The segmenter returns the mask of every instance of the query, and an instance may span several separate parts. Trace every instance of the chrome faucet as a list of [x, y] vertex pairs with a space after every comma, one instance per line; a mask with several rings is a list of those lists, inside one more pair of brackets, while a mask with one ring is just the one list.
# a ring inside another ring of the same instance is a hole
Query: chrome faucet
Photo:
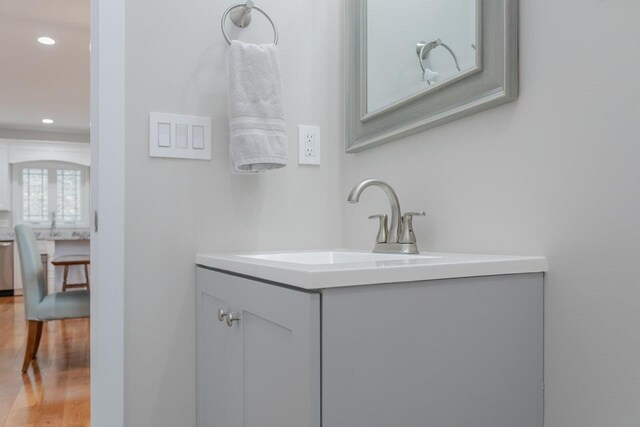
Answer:
[[386, 194], [389, 200], [391, 207], [391, 218], [390, 225], [386, 234], [387, 238], [386, 242], [398, 242], [398, 238], [400, 234], [400, 221], [401, 213], [399, 201], [397, 195], [391, 186], [381, 180], [375, 179], [368, 179], [359, 183], [353, 188], [348, 197], [348, 202], [355, 204], [358, 203], [362, 192], [370, 186], [376, 186], [382, 189]]
[[413, 229], [412, 220], [414, 216], [424, 216], [425, 212], [409, 212], [402, 215], [398, 198], [396, 193], [390, 185], [378, 179], [367, 179], [356, 185], [351, 191], [348, 197], [347, 201], [354, 204], [358, 202], [363, 191], [370, 186], [377, 186], [385, 192], [389, 200], [391, 209], [391, 220], [387, 227], [387, 214], [381, 214], [375, 215], [368, 217], [371, 219], [379, 218], [380, 222], [374, 252], [383, 253], [395, 253], [414, 254], [419, 253], [415, 236]]

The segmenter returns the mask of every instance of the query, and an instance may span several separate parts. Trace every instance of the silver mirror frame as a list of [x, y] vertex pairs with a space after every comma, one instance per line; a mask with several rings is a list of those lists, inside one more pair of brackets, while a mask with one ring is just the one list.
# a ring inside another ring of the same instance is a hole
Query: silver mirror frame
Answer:
[[515, 100], [518, 95], [518, 0], [478, 0], [478, 34], [477, 41], [478, 51], [477, 66], [455, 77], [380, 110], [369, 113], [367, 109], [367, 70], [366, 55], [367, 49], [366, 0], [347, 0], [346, 61], [347, 66], [346, 77], [346, 153], [354, 153], [396, 140], [477, 112]]

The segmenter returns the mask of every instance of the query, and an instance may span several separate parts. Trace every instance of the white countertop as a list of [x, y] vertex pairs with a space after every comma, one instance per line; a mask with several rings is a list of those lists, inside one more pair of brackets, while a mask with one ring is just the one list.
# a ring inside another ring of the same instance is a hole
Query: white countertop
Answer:
[[468, 277], [545, 272], [547, 268], [547, 258], [540, 256], [515, 256], [436, 253], [422, 253], [418, 255], [398, 255], [374, 254], [364, 251], [340, 250], [326, 250], [322, 251], [312, 251], [224, 254], [201, 254], [196, 256], [196, 265], [217, 269], [310, 290], [374, 284], [446, 279]]

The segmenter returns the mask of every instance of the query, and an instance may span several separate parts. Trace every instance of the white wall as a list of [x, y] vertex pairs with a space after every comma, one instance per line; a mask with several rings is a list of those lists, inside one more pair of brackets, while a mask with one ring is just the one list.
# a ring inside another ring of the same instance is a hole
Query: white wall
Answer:
[[[196, 252], [217, 251], [333, 247], [341, 241], [341, 217], [337, 207], [344, 196], [339, 190], [343, 144], [342, 140], [341, 1], [325, 2], [263, 0], [259, 5], [271, 14], [281, 31], [280, 43], [290, 144], [290, 164], [285, 169], [268, 172], [262, 176], [232, 176], [229, 169], [228, 148], [226, 56], [228, 49], [219, 28], [219, 18], [233, 1], [169, 0], [138, 0], [126, 2], [126, 176], [125, 407], [126, 426], [195, 426], [195, 256]], [[213, 161], [192, 161], [148, 158], [147, 124], [149, 111], [213, 116]], [[323, 141], [323, 164], [319, 167], [298, 167], [297, 162], [297, 127], [299, 123], [321, 125]], [[252, 26], [243, 36], [243, 40], [267, 42], [273, 39], [261, 16], [256, 15]]]
[[[640, 297], [638, 252], [640, 239], [638, 190], [640, 155], [640, 86], [637, 81], [640, 5], [632, 0], [614, 2], [553, 0], [521, 1], [521, 95], [519, 101], [356, 155], [342, 156], [341, 35], [342, 1], [321, 2], [264, 0], [260, 5], [272, 13], [280, 28], [290, 134], [293, 139], [297, 122], [323, 126], [323, 164], [318, 170], [295, 165], [257, 177], [230, 176], [227, 158], [225, 53], [217, 22], [228, 2], [128, 0], [127, 4], [126, 197], [126, 424], [134, 426], [194, 425], [195, 410], [195, 355], [194, 254], [200, 251], [308, 248], [340, 245], [371, 248], [377, 227], [365, 217], [386, 208], [385, 196], [369, 189], [357, 206], [343, 203], [347, 193], [358, 180], [375, 176], [389, 181], [398, 191], [404, 210], [426, 209], [428, 216], [414, 221], [422, 250], [548, 255], [551, 265], [546, 281], [546, 427], [628, 427], [640, 420], [640, 342], [638, 335]], [[147, 152], [147, 115], [149, 110], [214, 116], [214, 162], [149, 159]], [[290, 155], [296, 155], [292, 139]]]
[[[546, 427], [631, 427], [640, 421], [640, 283], [640, 196], [640, 84], [638, 79], [640, 26], [640, 3], [630, 0], [611, 2], [600, 1], [538, 0], [521, 2], [520, 53], [521, 95], [518, 101], [369, 151], [346, 156], [341, 194], [345, 194], [362, 178], [379, 177], [395, 186], [404, 210], [427, 210], [427, 217], [414, 220], [421, 250], [516, 254], [543, 254], [549, 256], [550, 270], [546, 278], [545, 339]], [[377, 227], [366, 220], [366, 215], [380, 211], [388, 204], [383, 194], [369, 189], [358, 205], [343, 206], [345, 244], [367, 249], [372, 246]]]

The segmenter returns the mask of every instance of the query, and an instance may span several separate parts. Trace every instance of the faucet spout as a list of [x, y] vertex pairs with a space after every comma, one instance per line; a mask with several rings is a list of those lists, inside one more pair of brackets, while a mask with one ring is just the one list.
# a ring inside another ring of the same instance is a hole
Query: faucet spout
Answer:
[[347, 201], [351, 203], [358, 203], [358, 202], [363, 191], [370, 186], [376, 186], [383, 190], [389, 199], [391, 210], [390, 228], [388, 234], [387, 243], [395, 243], [399, 242], [401, 223], [400, 225], [401, 211], [399, 201], [396, 193], [390, 185], [378, 179], [367, 179], [356, 185], [351, 191], [348, 197]]
[[56, 212], [52, 212], [51, 215], [51, 225], [50, 232], [51, 236], [54, 236], [56, 232]]

